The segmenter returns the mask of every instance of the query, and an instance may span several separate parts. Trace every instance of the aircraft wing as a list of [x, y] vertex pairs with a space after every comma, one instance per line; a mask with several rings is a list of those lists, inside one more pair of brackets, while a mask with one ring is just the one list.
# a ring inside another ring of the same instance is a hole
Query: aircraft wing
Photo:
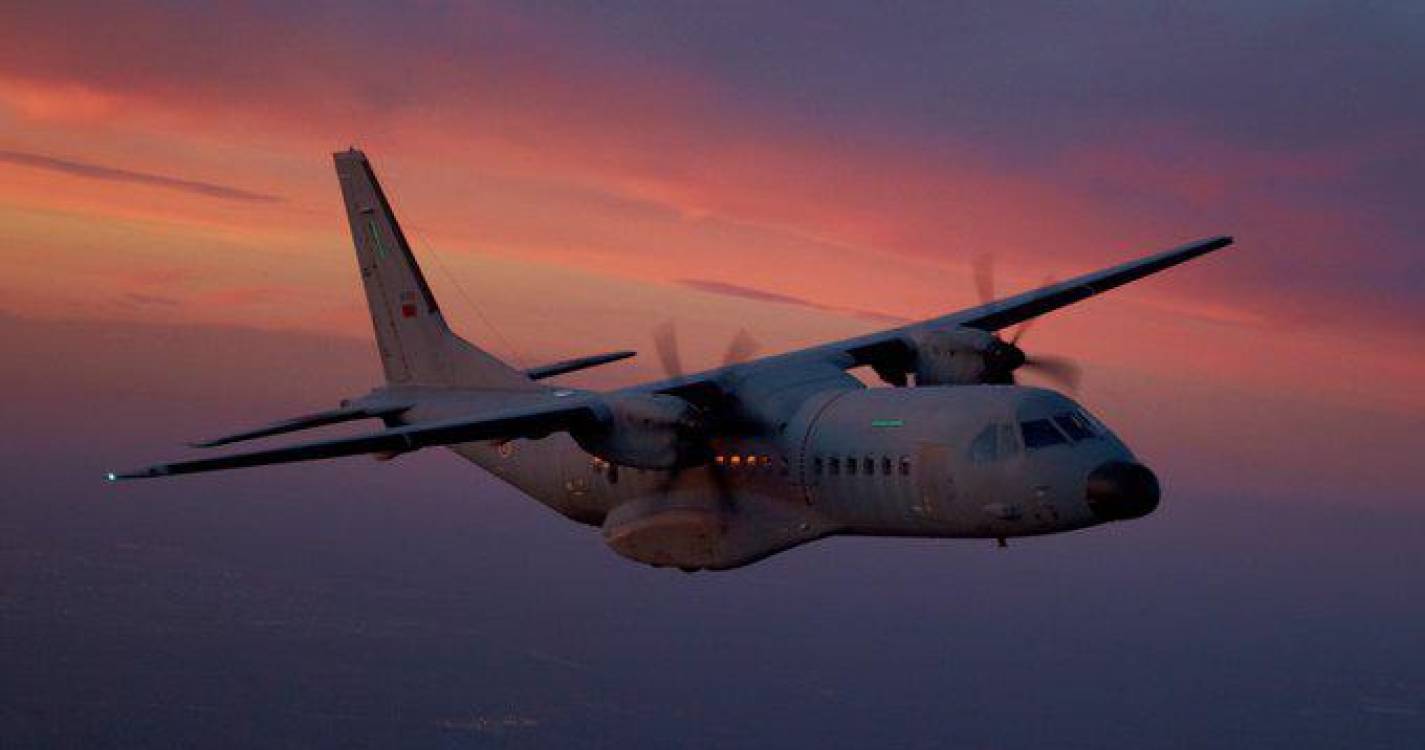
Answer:
[[907, 335], [930, 329], [958, 326], [995, 331], [1020, 323], [1162, 271], [1232, 244], [1232, 237], [1220, 236], [1194, 242], [1098, 271], [958, 312], [894, 329], [814, 348], [849, 355], [851, 359], [849, 366], [874, 365], [884, 357], [901, 356]]
[[390, 429], [352, 437], [302, 443], [285, 447], [156, 465], [131, 471], [106, 475], [111, 480], [147, 478], [322, 459], [373, 453], [399, 453], [427, 447], [471, 442], [543, 437], [551, 433], [596, 423], [600, 417], [598, 397], [590, 395], [562, 399], [533, 406]]
[[925, 330], [960, 326], [995, 331], [1081, 301], [1233, 244], [1232, 237], [1220, 236], [1201, 240], [1034, 290], [950, 314], [862, 336], [771, 356], [750, 362], [641, 386], [637, 390], [681, 394], [695, 392], [700, 389], [716, 389], [722, 377], [739, 368], [760, 366], [777, 361], [794, 362], [818, 361], [832, 362], [845, 368], [876, 364], [905, 357], [910, 337]]
[[968, 310], [928, 321], [917, 325], [934, 326], [952, 323], [992, 331], [1008, 327], [1143, 278], [1230, 245], [1233, 241], [1232, 237], [1220, 236], [1191, 243], [1169, 250], [990, 303]]

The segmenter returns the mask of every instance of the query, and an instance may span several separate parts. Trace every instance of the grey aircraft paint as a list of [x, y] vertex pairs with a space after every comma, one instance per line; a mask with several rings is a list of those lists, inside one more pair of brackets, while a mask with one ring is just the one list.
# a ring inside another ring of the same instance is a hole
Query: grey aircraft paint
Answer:
[[[365, 155], [352, 149], [334, 156], [387, 384], [332, 411], [309, 415], [198, 444], [214, 446], [354, 419], [380, 418], [388, 429], [367, 435], [155, 466], [108, 477], [115, 479], [162, 476], [358, 454], [394, 455], [431, 446], [446, 446], [573, 521], [599, 527], [608, 546], [634, 561], [689, 570], [734, 568], [830, 534], [1001, 539], [1074, 530], [1151, 513], [1160, 500], [1157, 480], [1109, 429], [1060, 392], [1014, 385], [1013, 371], [1031, 359], [993, 332], [1224, 247], [1231, 238], [1208, 239], [979, 307], [869, 335], [605, 393], [546, 386], [536, 380], [629, 357], [629, 351], [583, 357], [521, 372], [456, 336], [446, 324]], [[895, 388], [868, 388], [846, 370], [867, 365]]]

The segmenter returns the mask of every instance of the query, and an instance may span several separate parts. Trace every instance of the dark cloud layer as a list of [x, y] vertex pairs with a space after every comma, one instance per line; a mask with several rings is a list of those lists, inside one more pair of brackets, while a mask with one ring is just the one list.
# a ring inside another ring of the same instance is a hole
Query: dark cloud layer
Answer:
[[1039, 154], [1075, 141], [1098, 141], [1107, 133], [1130, 134], [1147, 123], [1175, 123], [1209, 136], [1269, 148], [1401, 135], [1425, 117], [1425, 7], [1415, 2], [1244, 3], [1221, 0], [1193, 3], [1061, 2], [967, 3], [923, 2], [884, 4], [834, 0], [813, 4], [720, 3], [716, 4], [538, 2], [551, 16], [577, 18], [635, 46], [651, 58], [667, 57], [714, 71], [748, 91], [773, 92], [809, 117], [872, 120], [882, 132], [887, 120], [922, 131], [974, 136], [987, 145]]
[[250, 191], [220, 184], [136, 171], [30, 153], [0, 150], [0, 161], [23, 166], [101, 180], [148, 185], [228, 200], [265, 203], [280, 202], [282, 197]]

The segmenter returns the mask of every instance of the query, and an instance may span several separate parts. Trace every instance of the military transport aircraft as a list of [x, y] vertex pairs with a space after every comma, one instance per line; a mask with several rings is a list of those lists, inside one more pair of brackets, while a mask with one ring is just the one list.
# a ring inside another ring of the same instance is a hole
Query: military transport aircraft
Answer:
[[[668, 379], [604, 392], [544, 385], [544, 379], [633, 356], [632, 351], [595, 355], [524, 370], [513, 368], [451, 332], [365, 155], [354, 149], [333, 155], [387, 384], [336, 408], [197, 444], [212, 447], [359, 419], [380, 419], [387, 428], [367, 434], [172, 463], [107, 476], [112, 480], [155, 477], [365, 454], [383, 457], [444, 445], [572, 520], [601, 527], [606, 544], [633, 561], [688, 570], [735, 568], [821, 537], [851, 534], [998, 539], [1066, 531], [1144, 516], [1159, 505], [1158, 480], [1104, 424], [1060, 392], [1016, 385], [1015, 370], [1036, 364], [1065, 375], [1063, 363], [1031, 357], [996, 332], [1227, 246], [1231, 237], [1212, 238], [956, 313], [833, 343], [746, 361], [748, 339], [735, 339], [725, 366], [694, 374], [681, 374], [671, 328], [658, 339]], [[847, 371], [865, 366], [893, 388], [870, 388]]]

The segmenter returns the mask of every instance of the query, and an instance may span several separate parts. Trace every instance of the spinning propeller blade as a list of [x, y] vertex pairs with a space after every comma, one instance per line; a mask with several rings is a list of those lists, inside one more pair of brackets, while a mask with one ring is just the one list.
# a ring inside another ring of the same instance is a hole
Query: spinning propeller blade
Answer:
[[[671, 320], [657, 326], [653, 332], [655, 348], [666, 374], [672, 378], [681, 378], [684, 373], [675, 325]], [[729, 342], [722, 359], [722, 366], [736, 365], [749, 360], [761, 349], [760, 343], [745, 329], [739, 329]], [[735, 507], [735, 493], [726, 466], [715, 461], [704, 464], [713, 483], [722, 506], [730, 510]], [[679, 467], [670, 470], [660, 487], [659, 494], [666, 495], [673, 491], [679, 481], [690, 467]]]
[[[1020, 367], [1026, 368], [1068, 390], [1077, 390], [1082, 376], [1082, 368], [1074, 361], [1066, 357], [1030, 355], [1024, 354]], [[989, 304], [995, 300], [995, 262], [992, 254], [982, 253], [973, 257], [972, 262], [976, 290], [982, 304]], [[1019, 325], [1006, 339], [996, 336], [1009, 347], [1019, 350], [1019, 344], [1038, 318], [1030, 318]], [[1046, 287], [1055, 283], [1055, 277], [1051, 274], [1045, 278], [1040, 287]], [[1009, 381], [1015, 382], [1014, 374], [1010, 372]]]

